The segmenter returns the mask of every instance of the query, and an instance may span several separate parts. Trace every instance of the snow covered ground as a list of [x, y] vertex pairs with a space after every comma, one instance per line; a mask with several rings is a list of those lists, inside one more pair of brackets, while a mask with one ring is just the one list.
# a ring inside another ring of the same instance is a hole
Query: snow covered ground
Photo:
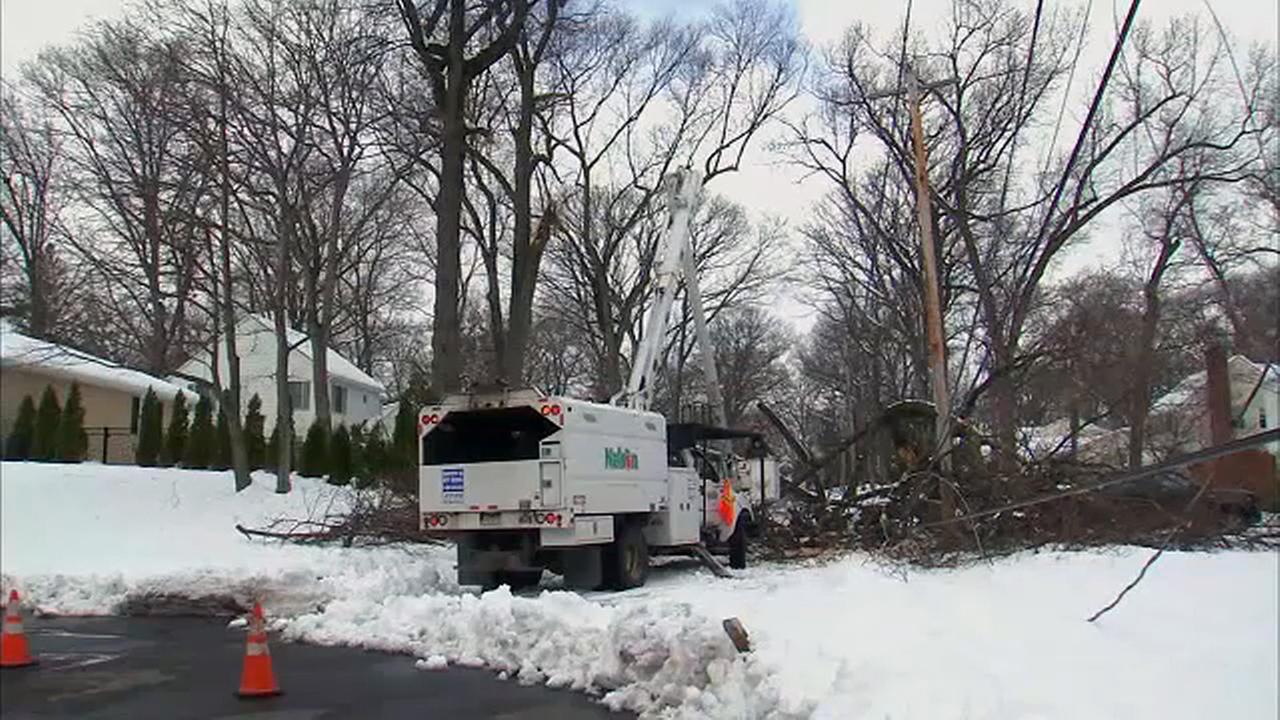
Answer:
[[[1135, 718], [1277, 718], [1280, 560], [1263, 553], [1167, 553], [1119, 607], [1095, 624], [1084, 622], [1136, 574], [1148, 551], [1029, 554], [963, 570], [901, 573], [854, 555], [828, 564], [756, 567], [727, 582], [686, 564], [656, 570], [648, 586], [630, 592], [577, 594], [554, 591], [515, 596], [503, 589], [479, 595], [452, 583], [452, 554], [443, 548], [314, 548], [248, 541], [232, 529], [237, 521], [251, 526], [278, 515], [302, 516], [342, 500], [341, 491], [301, 480], [289, 497], [275, 496], [266, 475], [241, 496], [232, 493], [230, 474], [95, 466], [44, 466], [7, 463], [0, 467], [0, 566], [5, 590], [16, 584], [41, 609], [108, 613], [132, 592], [261, 594], [287, 639], [356, 645], [414, 655], [425, 672], [453, 664], [486, 666], [518, 681], [597, 692], [608, 705], [670, 718]], [[727, 616], [738, 616], [751, 634], [753, 653], [737, 655], [719, 625]]]
[[316, 518], [344, 508], [352, 491], [313, 480], [295, 478], [294, 491], [284, 496], [273, 493], [274, 477], [260, 472], [246, 492], [235, 494], [231, 473], [98, 465], [48, 465], [5, 462], [0, 467], [0, 567], [5, 587], [17, 582], [27, 599], [45, 611], [66, 614], [110, 614], [128, 597], [158, 592], [191, 597], [221, 593], [245, 600], [260, 598], [280, 612], [299, 612], [351, 592], [416, 593], [438, 588], [454, 591], [452, 550], [438, 547], [343, 548], [287, 545], [272, 541], [249, 541], [234, 529], [237, 523], [260, 528], [274, 518]]

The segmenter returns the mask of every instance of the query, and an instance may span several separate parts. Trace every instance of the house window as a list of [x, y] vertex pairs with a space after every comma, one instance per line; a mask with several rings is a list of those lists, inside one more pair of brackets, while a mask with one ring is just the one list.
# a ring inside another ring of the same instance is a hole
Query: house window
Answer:
[[130, 430], [131, 434], [135, 434], [138, 432], [140, 420], [140, 410], [141, 400], [134, 396], [131, 400], [130, 423]]
[[333, 411], [340, 414], [345, 414], [347, 405], [347, 388], [334, 384], [331, 387], [331, 402]]
[[310, 383], [306, 381], [289, 381], [288, 387], [291, 411], [310, 410]]

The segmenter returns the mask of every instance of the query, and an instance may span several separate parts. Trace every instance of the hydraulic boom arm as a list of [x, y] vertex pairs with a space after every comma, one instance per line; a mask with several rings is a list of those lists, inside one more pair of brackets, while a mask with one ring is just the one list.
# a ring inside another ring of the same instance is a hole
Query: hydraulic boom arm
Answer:
[[643, 410], [649, 407], [656, 364], [666, 337], [670, 314], [680, 280], [684, 279], [686, 291], [692, 313], [710, 401], [717, 423], [725, 426], [725, 412], [698, 281], [690, 237], [689, 223], [702, 186], [701, 177], [691, 169], [681, 167], [669, 177], [668, 198], [669, 220], [660, 248], [661, 260], [656, 276], [655, 297], [635, 356], [627, 386], [612, 398], [612, 402]]

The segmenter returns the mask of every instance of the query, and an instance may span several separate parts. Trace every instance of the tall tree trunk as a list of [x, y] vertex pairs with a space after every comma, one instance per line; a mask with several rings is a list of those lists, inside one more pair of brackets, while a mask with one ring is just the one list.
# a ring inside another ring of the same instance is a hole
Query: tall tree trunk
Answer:
[[308, 299], [311, 304], [308, 316], [310, 341], [312, 356], [313, 383], [316, 389], [315, 417], [317, 421], [327, 434], [333, 430], [330, 382], [327, 358], [335, 312], [336, 292], [342, 241], [342, 212], [350, 183], [352, 158], [344, 154], [335, 178], [332, 201], [323, 243], [317, 243], [317, 249], [323, 248], [323, 262], [318, 269], [319, 277], [309, 272], [311, 283]]
[[315, 420], [327, 433], [331, 431], [331, 411], [327, 362], [327, 331], [321, 320], [321, 302], [316, 268], [308, 265], [304, 279], [305, 313], [307, 334], [311, 357], [313, 396], [313, 408]]
[[535, 245], [532, 230], [532, 192], [533, 154], [531, 140], [533, 108], [533, 68], [520, 64], [517, 50], [512, 52], [516, 55], [516, 69], [521, 90], [517, 125], [514, 132], [514, 214], [513, 257], [508, 317], [508, 333], [504, 356], [499, 359], [502, 373], [512, 384], [522, 383], [524, 356], [532, 314], [533, 285], [541, 252]]
[[147, 263], [146, 267], [149, 297], [148, 302], [150, 312], [149, 325], [149, 337], [147, 341], [145, 358], [150, 374], [165, 375], [169, 370], [166, 359], [167, 339], [165, 318], [164, 293], [161, 282], [161, 259], [160, 254], [162, 242], [161, 235], [158, 191], [148, 187], [143, 198], [144, 232], [147, 245]]
[[252, 482], [241, 412], [242, 387], [240, 361], [237, 346], [237, 326], [234, 300], [230, 240], [228, 236], [231, 190], [229, 160], [227, 97], [228, 90], [223, 64], [219, 62], [219, 133], [220, 207], [220, 251], [222, 292], [220, 307], [230, 383], [222, 401], [230, 439], [232, 465], [237, 493], [248, 488]]
[[459, 312], [459, 292], [461, 272], [460, 245], [461, 202], [464, 189], [466, 70], [464, 54], [465, 8], [462, 0], [454, 0], [450, 5], [448, 57], [443, 118], [442, 166], [437, 215], [437, 264], [435, 280], [432, 350], [432, 389], [437, 395], [458, 390], [461, 371], [461, 332]]
[[287, 200], [287, 186], [282, 182], [277, 182], [277, 189], [279, 206], [277, 216], [276, 294], [274, 312], [274, 326], [276, 345], [276, 384], [278, 449], [276, 493], [288, 493], [291, 488], [291, 465], [294, 434], [289, 388], [289, 368], [288, 359], [290, 347], [288, 340], [287, 307], [290, 270], [290, 221], [285, 204]]
[[51, 328], [51, 322], [46, 281], [44, 250], [37, 253], [32, 251], [27, 261], [29, 290], [28, 301], [28, 313], [27, 330], [33, 336], [39, 338], [48, 338]]
[[534, 295], [540, 263], [557, 219], [554, 205], [548, 205], [545, 209], [536, 233], [512, 269], [512, 288], [508, 318], [508, 329], [505, 347], [504, 373], [508, 379], [514, 382], [522, 381], [527, 350], [533, 323], [533, 313]]
[[1154, 360], [1156, 335], [1161, 312], [1160, 284], [1172, 258], [1180, 243], [1165, 236], [1162, 240], [1161, 250], [1143, 288], [1144, 305], [1137, 347], [1135, 349], [1133, 366], [1134, 378], [1134, 393], [1131, 405], [1128, 456], [1129, 467], [1136, 468], [1142, 466], [1144, 449], [1147, 443], [1147, 424], [1152, 397], [1152, 364]]
[[556, 220], [554, 204], [547, 203], [536, 234], [532, 230], [532, 183], [536, 164], [532, 143], [534, 107], [536, 102], [535, 79], [538, 63], [557, 21], [560, 0], [550, 0], [545, 28], [536, 48], [530, 53], [526, 45], [517, 42], [511, 53], [520, 86], [518, 121], [514, 133], [515, 156], [514, 161], [514, 208], [515, 212], [510, 304], [505, 352], [500, 360], [503, 373], [512, 383], [522, 383], [525, 357], [533, 320], [533, 301], [536, 282], [543, 255]]
[[[1018, 334], [1016, 327], [1007, 331], [1000, 305], [995, 294], [995, 284], [981, 255], [978, 240], [969, 222], [969, 214], [967, 189], [962, 181], [957, 188], [957, 213], [952, 213], [964, 244], [966, 255], [977, 285], [979, 305], [985, 328], [990, 340], [992, 364], [988, 371], [995, 377], [990, 387], [992, 398], [992, 418], [998, 446], [997, 458], [1002, 468], [1011, 469], [1016, 463], [1017, 431], [1017, 388], [1011, 373], [1015, 359]], [[962, 158], [967, 157], [962, 150]]]
[[327, 363], [328, 333], [326, 327], [316, 319], [314, 314], [308, 313], [308, 321], [309, 343], [310, 347], [313, 384], [315, 421], [327, 433], [332, 433], [332, 412], [329, 373]]

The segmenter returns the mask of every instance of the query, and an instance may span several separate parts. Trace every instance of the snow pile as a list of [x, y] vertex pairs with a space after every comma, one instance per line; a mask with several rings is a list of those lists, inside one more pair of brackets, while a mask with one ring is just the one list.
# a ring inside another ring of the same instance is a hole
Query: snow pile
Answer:
[[119, 466], [6, 463], [0, 466], [0, 570], [5, 588], [19, 587], [26, 601], [45, 611], [68, 614], [103, 614], [116, 612], [127, 599], [161, 596], [193, 598], [229, 596], [243, 605], [258, 598], [278, 613], [305, 612], [334, 598], [350, 595], [419, 593], [429, 589], [454, 587], [451, 549], [434, 547], [345, 548], [298, 546], [266, 540], [248, 540], [234, 529], [237, 523], [256, 528], [277, 517], [308, 518], [343, 510], [350, 501], [351, 491], [312, 480], [296, 479], [292, 493], [274, 494], [274, 477], [260, 472], [249, 489], [235, 493], [231, 473]]
[[[1277, 718], [1280, 568], [1274, 553], [1167, 553], [1116, 609], [1093, 625], [1084, 620], [1130, 581], [1151, 551], [1127, 547], [1110, 552], [1028, 554], [985, 565], [950, 571], [909, 572], [876, 566], [855, 555], [824, 565], [752, 568], [736, 580], [720, 581], [694, 568], [658, 569], [646, 588], [620, 593], [545, 592], [535, 597], [514, 597], [504, 589], [477, 597], [433, 595], [346, 600], [291, 620], [284, 629], [287, 638], [413, 654], [422, 668], [439, 668], [445, 663], [490, 667], [515, 680], [598, 693], [606, 705], [657, 717], [874, 719], [1137, 718]], [[717, 620], [731, 615], [739, 617], [751, 635], [753, 653], [737, 655]]]
[[814, 718], [850, 719], [1005, 718], [1280, 718], [1280, 560], [1274, 553], [1166, 553], [1116, 609], [1093, 624], [1084, 621], [1131, 580], [1152, 551], [1143, 547], [1109, 552], [1028, 554], [962, 570], [901, 573], [874, 566], [855, 555], [827, 565], [753, 568], [737, 582], [707, 582], [669, 574], [635, 598], [626, 593], [608, 601], [621, 608], [647, 603], [655, 595], [702, 612], [737, 615], [751, 634], [754, 655], [771, 670], [784, 707], [815, 701]]
[[535, 597], [516, 597], [505, 588], [479, 595], [426, 595], [334, 601], [321, 611], [290, 619], [283, 632], [286, 638], [325, 644], [341, 644], [420, 656], [417, 667], [436, 670], [448, 663], [494, 669], [519, 682], [603, 694], [602, 702], [613, 709], [638, 711], [670, 717], [717, 718], [808, 717], [805, 702], [783, 709], [771, 671], [753, 658], [739, 655], [718, 624], [692, 611], [687, 604], [665, 602], [610, 608], [567, 592], [545, 592]]

